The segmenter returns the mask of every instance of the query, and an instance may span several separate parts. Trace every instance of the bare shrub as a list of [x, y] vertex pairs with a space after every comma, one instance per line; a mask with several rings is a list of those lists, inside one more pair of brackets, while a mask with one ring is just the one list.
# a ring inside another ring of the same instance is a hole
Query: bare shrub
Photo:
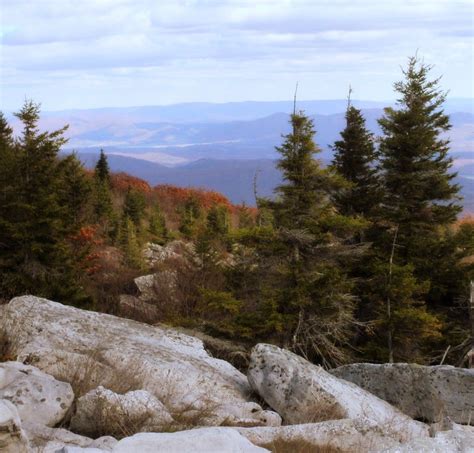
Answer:
[[273, 453], [344, 453], [344, 450], [330, 445], [320, 445], [314, 444], [302, 438], [284, 439], [286, 438], [276, 438], [270, 443], [258, 445], [268, 449]]
[[146, 431], [150, 431], [147, 426], [153, 418], [154, 414], [152, 410], [145, 408], [139, 413], [133, 412], [118, 400], [112, 404], [104, 397], [100, 396], [91, 416], [94, 427], [94, 431], [89, 431], [84, 434], [93, 438], [98, 438], [104, 436], [112, 436], [117, 439], [128, 437], [140, 432]]

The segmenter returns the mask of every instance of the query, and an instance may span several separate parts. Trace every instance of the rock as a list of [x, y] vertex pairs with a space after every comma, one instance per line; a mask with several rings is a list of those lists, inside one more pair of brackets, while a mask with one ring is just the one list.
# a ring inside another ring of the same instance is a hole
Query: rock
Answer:
[[245, 426], [249, 427], [260, 426], [280, 426], [282, 422], [280, 415], [273, 411], [263, 410], [257, 403], [245, 403], [241, 404], [230, 404], [219, 407], [216, 412], [206, 421], [205, 425], [216, 426]]
[[426, 436], [420, 437], [416, 436], [408, 438], [401, 433], [392, 431], [389, 426], [379, 426], [366, 420], [354, 420], [344, 419], [317, 423], [284, 426], [277, 428], [266, 427], [252, 428], [238, 428], [240, 433], [254, 444], [268, 448], [278, 446], [277, 451], [331, 451], [335, 450], [347, 452], [371, 452], [376, 453], [385, 452], [428, 453], [474, 452], [474, 427], [455, 425], [453, 430], [441, 432], [432, 438]]
[[129, 318], [137, 320], [147, 321], [149, 322], [157, 319], [159, 315], [159, 311], [155, 305], [146, 302], [134, 296], [124, 294], [119, 296], [119, 303], [120, 315]]
[[19, 415], [15, 406], [9, 400], [0, 400], [0, 451], [3, 453], [28, 453], [29, 449], [28, 441], [24, 432], [22, 429]]
[[259, 393], [269, 405], [281, 415], [286, 423], [293, 424], [346, 418], [355, 419], [364, 419], [382, 426], [389, 425], [393, 428], [419, 435], [428, 435], [428, 428], [424, 425], [414, 421], [384, 401], [353, 384], [337, 378], [327, 372], [320, 367], [314, 365], [297, 355], [272, 345], [259, 344], [252, 349], [248, 377], [249, 381], [254, 390]]
[[444, 431], [437, 433], [435, 437], [415, 439], [407, 443], [382, 450], [386, 453], [474, 453], [474, 427], [468, 426], [454, 425], [453, 429], [448, 431]]
[[180, 254], [176, 253], [173, 249], [175, 246], [171, 246], [174, 241], [165, 246], [162, 246], [158, 244], [152, 243], [147, 243], [143, 251], [143, 256], [149, 266], [153, 266], [161, 264], [169, 259], [176, 259], [180, 257]]
[[95, 436], [106, 432], [122, 436], [143, 431], [160, 431], [164, 427], [169, 426], [173, 423], [173, 419], [165, 407], [157, 398], [146, 391], [142, 390], [131, 391], [123, 395], [117, 394], [101, 386], [78, 399], [76, 406], [76, 411], [71, 420], [70, 425], [71, 430], [82, 434]]
[[14, 299], [4, 306], [3, 315], [0, 320], [0, 330], [5, 332], [11, 344], [11, 349], [19, 361], [29, 363], [61, 380], [74, 384], [76, 398], [101, 385], [117, 393], [125, 393], [132, 390], [146, 390], [162, 402], [173, 416], [178, 412], [181, 419], [188, 414], [199, 424], [199, 410], [206, 418], [213, 414], [222, 418], [223, 407], [240, 407], [241, 417], [234, 411], [228, 414], [237, 425], [240, 419], [247, 424], [249, 411], [254, 408], [255, 403], [249, 401], [251, 390], [246, 377], [227, 362], [210, 357], [203, 347], [202, 341], [174, 330], [156, 327], [109, 315], [81, 310], [32, 296], [25, 296]]
[[94, 440], [88, 437], [82, 436], [61, 428], [50, 428], [43, 425], [32, 423], [25, 423], [24, 428], [26, 435], [30, 442], [31, 448], [33, 452], [42, 453], [54, 453], [66, 447], [92, 448], [96, 448], [107, 451], [111, 451], [114, 446], [118, 441], [110, 436], [105, 436]]
[[0, 398], [6, 399], [10, 401], [16, 406], [22, 422], [27, 422], [40, 423], [50, 427], [60, 423], [73, 403], [74, 395], [70, 384], [65, 382], [60, 382], [53, 377], [32, 366], [28, 366], [18, 362], [6, 362], [0, 364]]
[[113, 450], [113, 453], [128, 453], [132, 452], [149, 453], [257, 453], [261, 453], [268, 452], [268, 450], [255, 446], [249, 441], [235, 430], [231, 428], [201, 428], [191, 430], [172, 433], [142, 433], [120, 440]]
[[379, 364], [360, 363], [342, 366], [330, 372], [334, 375], [354, 383], [398, 408], [406, 414], [413, 418], [435, 423], [446, 416], [456, 423], [468, 424], [474, 422], [474, 369], [466, 369], [449, 366], [425, 366], [403, 363], [377, 365]]
[[309, 451], [339, 451], [350, 452], [354, 451], [361, 452], [367, 452], [374, 448], [382, 449], [401, 445], [399, 440], [404, 438], [399, 433], [387, 432], [376, 424], [365, 420], [358, 420], [342, 419], [315, 423], [290, 425], [278, 427], [238, 428], [239, 432], [254, 444], [260, 446], [278, 451], [287, 452], [296, 451], [300, 452]]

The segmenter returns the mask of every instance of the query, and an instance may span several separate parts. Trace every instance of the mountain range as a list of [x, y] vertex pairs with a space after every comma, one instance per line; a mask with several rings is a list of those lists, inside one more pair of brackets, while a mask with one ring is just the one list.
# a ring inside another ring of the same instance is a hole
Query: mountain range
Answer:
[[[270, 196], [282, 177], [274, 165], [279, 153], [274, 148], [282, 142], [282, 135], [289, 132], [289, 115], [294, 107], [292, 101], [273, 102], [247, 102], [216, 104], [206, 103], [194, 103], [163, 106], [152, 106], [47, 112], [42, 113], [41, 128], [51, 130], [69, 123], [67, 152], [76, 151], [83, 162], [90, 168], [95, 164], [99, 150], [103, 148], [107, 154], [112, 171], [123, 171], [144, 179], [153, 184], [167, 184], [208, 188], [221, 192], [233, 201], [254, 204], [254, 178], [257, 173], [257, 187], [259, 196]], [[451, 154], [455, 161], [455, 170], [459, 172], [458, 180], [464, 186], [465, 207], [474, 212], [474, 104], [472, 99], [448, 99], [444, 110], [450, 114], [452, 129], [445, 135], [451, 139]], [[298, 101], [295, 108], [304, 110], [313, 117], [316, 130], [315, 140], [321, 148], [320, 159], [326, 164], [332, 157], [331, 145], [337, 139], [345, 124], [344, 113], [348, 100], [323, 100], [319, 101]], [[381, 133], [377, 121], [383, 114], [383, 108], [394, 102], [365, 101], [353, 100], [353, 104], [362, 110], [370, 130], [377, 136]], [[14, 129], [20, 127], [13, 118]]]

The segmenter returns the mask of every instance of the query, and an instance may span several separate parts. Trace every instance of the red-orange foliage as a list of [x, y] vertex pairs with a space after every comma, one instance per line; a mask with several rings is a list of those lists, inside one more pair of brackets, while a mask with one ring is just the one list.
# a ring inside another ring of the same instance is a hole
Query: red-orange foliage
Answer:
[[81, 228], [78, 233], [70, 237], [70, 239], [75, 255], [78, 259], [78, 262], [81, 268], [89, 275], [93, 274], [99, 270], [98, 260], [101, 254], [96, 250], [105, 243], [103, 239], [99, 237], [98, 228], [96, 225], [88, 225]]
[[113, 173], [111, 176], [111, 181], [112, 189], [119, 191], [126, 191], [129, 187], [136, 190], [143, 192], [145, 194], [151, 193], [152, 189], [150, 185], [145, 181], [139, 178], [130, 175], [126, 173], [120, 172], [122, 173]]
[[216, 204], [227, 207], [231, 212], [234, 207], [224, 195], [214, 191], [197, 188], [185, 188], [168, 185], [158, 185], [153, 189], [159, 200], [167, 204], [168, 203], [176, 205], [181, 204], [191, 199], [195, 199], [203, 209], [208, 209]]

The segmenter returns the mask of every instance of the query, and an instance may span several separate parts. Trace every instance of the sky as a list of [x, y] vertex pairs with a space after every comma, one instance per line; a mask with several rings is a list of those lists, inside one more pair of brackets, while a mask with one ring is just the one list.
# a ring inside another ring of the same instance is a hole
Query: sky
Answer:
[[8, 111], [17, 110], [26, 98], [40, 102], [44, 110], [169, 104], [195, 101], [218, 102], [252, 100], [265, 101], [291, 99], [297, 82], [300, 99], [340, 99], [345, 97], [350, 83], [356, 99], [385, 100], [394, 98], [393, 83], [401, 78], [401, 68], [415, 51], [427, 63], [434, 65], [433, 76], [443, 75], [441, 86], [450, 92], [450, 97], [474, 97], [473, 42], [474, 0], [123, 0], [0, 0], [1, 72], [1, 108]]

